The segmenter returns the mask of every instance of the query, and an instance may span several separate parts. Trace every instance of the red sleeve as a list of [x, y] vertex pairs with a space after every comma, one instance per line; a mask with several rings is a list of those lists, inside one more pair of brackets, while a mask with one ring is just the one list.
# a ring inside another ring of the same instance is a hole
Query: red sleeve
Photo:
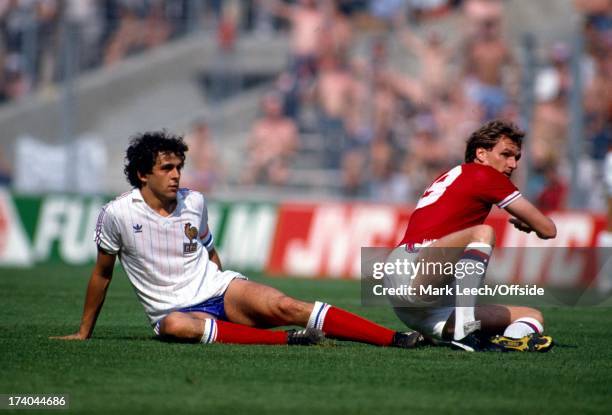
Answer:
[[489, 204], [495, 204], [500, 208], [504, 208], [522, 196], [518, 189], [510, 180], [507, 176], [487, 166], [482, 166], [487, 168], [480, 169], [477, 173], [476, 188], [476, 196], [481, 200]]

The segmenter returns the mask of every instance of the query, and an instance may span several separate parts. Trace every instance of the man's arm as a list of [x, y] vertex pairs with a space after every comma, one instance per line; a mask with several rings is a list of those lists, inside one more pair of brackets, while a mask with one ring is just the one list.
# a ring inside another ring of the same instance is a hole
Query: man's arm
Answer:
[[526, 199], [524, 197], [520, 197], [505, 208], [510, 214], [514, 216], [510, 221], [516, 228], [524, 232], [529, 233], [534, 230], [540, 239], [550, 239], [556, 237], [556, 227], [554, 223], [549, 217], [545, 215], [537, 208]]
[[215, 248], [213, 248], [208, 252], [209, 256], [209, 259], [213, 262], [218, 266], [219, 271], [221, 271], [223, 270], [219, 255], [218, 254]]
[[396, 93], [414, 102], [422, 102], [427, 99], [422, 86], [415, 78], [405, 75], [401, 75], [391, 70], [384, 70], [374, 75], [380, 80], [384, 82]]
[[102, 249], [98, 248], [97, 260], [92, 272], [87, 289], [83, 313], [79, 330], [78, 332], [70, 335], [53, 337], [53, 339], [70, 340], [85, 340], [91, 337], [99, 314], [103, 305], [108, 288], [112, 277], [116, 255], [106, 253]]

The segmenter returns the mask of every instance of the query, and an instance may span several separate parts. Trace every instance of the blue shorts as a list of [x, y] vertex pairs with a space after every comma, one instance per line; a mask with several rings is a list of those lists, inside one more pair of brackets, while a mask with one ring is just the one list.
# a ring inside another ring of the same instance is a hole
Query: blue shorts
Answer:
[[224, 297], [222, 294], [221, 296], [213, 297], [201, 303], [191, 306], [186, 307], [176, 310], [176, 311], [185, 313], [197, 311], [198, 312], [203, 312], [212, 315], [215, 319], [227, 321], [227, 317], [225, 313], [224, 306]]
[[[192, 312], [203, 312], [212, 315], [213, 318], [219, 320], [227, 321], [227, 317], [225, 313], [224, 306], [224, 295], [220, 295], [222, 296], [213, 297], [201, 303], [195, 305], [182, 308], [175, 310], [177, 312], [181, 312], [185, 313]], [[153, 329], [156, 335], [159, 335], [160, 324], [164, 320], [162, 319], [156, 323]]]

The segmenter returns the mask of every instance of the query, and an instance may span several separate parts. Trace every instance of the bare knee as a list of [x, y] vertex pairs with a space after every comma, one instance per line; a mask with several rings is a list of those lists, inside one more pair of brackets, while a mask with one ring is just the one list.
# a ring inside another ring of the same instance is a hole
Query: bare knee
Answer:
[[482, 225], [477, 225], [472, 228], [472, 242], [479, 242], [486, 243], [492, 246], [495, 244], [495, 232], [493, 228], [489, 225], [481, 224]]
[[171, 313], [163, 319], [160, 325], [160, 334], [167, 336], [179, 337], [182, 332], [184, 328], [184, 322], [179, 313]]
[[183, 342], [196, 342], [200, 340], [203, 333], [204, 325], [202, 320], [190, 317], [182, 313], [174, 312], [164, 318], [160, 324], [160, 335], [168, 340]]

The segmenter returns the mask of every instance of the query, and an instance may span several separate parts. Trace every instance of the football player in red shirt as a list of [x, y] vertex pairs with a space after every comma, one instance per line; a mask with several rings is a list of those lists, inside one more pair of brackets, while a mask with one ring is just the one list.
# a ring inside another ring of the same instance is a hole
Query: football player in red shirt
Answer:
[[[457, 284], [456, 288], [481, 286], [495, 241], [494, 229], [484, 222], [493, 204], [508, 211], [513, 217], [510, 221], [517, 229], [529, 233], [533, 231], [542, 239], [555, 238], [556, 230], [554, 222], [522, 196], [510, 178], [519, 161], [524, 133], [511, 123], [496, 120], [487, 123], [472, 134], [467, 142], [464, 164], [455, 167], [438, 177], [422, 195], [410, 219], [404, 238], [388, 260], [406, 258], [413, 262], [455, 264], [455, 275], [431, 274], [420, 271], [411, 276], [389, 275], [384, 283], [393, 286], [406, 283], [417, 288], [416, 294], [392, 300], [396, 314], [406, 324], [433, 338], [447, 339], [460, 348], [470, 351], [488, 346], [505, 349], [524, 350], [546, 350], [552, 346], [552, 338], [542, 335], [544, 319], [540, 311], [529, 307], [501, 305], [475, 305], [475, 296], [462, 299], [451, 297], [453, 304], [436, 302], [436, 296], [420, 290], [421, 286], [431, 285], [437, 288]], [[471, 268], [474, 272], [470, 278], [458, 278], [457, 270]]]

